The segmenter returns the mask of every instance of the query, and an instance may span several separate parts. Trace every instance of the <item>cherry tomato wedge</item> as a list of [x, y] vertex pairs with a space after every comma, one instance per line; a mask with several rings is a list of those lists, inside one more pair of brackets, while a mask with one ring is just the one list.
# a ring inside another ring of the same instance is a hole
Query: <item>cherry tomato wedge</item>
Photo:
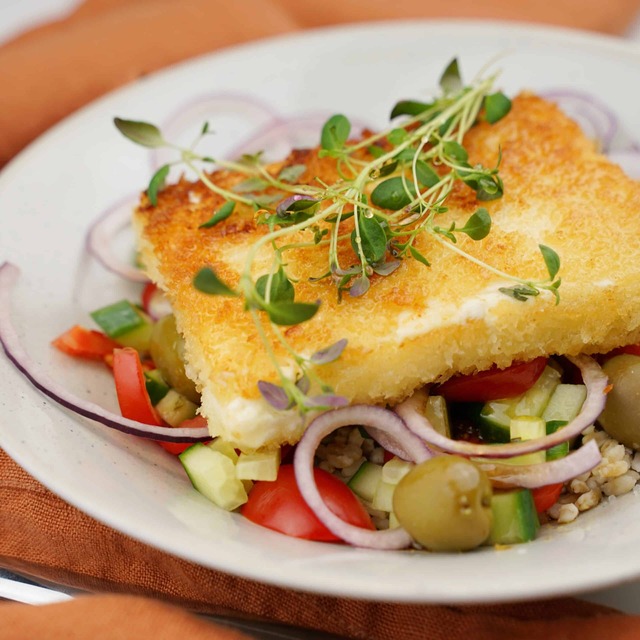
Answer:
[[119, 348], [118, 343], [99, 331], [91, 330], [76, 325], [52, 341], [52, 345], [61, 351], [71, 356], [89, 359], [100, 360], [111, 355], [114, 349]]
[[[158, 441], [159, 445], [168, 452], [173, 454], [178, 455], [194, 444], [192, 443], [179, 443]], [[200, 428], [208, 426], [205, 418], [201, 416], [197, 416], [193, 418], [184, 421], [178, 426], [181, 428]]]
[[142, 366], [138, 352], [132, 348], [120, 348], [113, 351], [113, 370], [118, 401], [122, 415], [127, 418], [151, 425], [162, 426], [162, 421], [151, 403], [145, 384], [145, 380]]
[[552, 484], [536, 488], [532, 490], [532, 495], [537, 513], [543, 513], [553, 506], [557, 501], [561, 493], [563, 485], [561, 482], [556, 484]]
[[[319, 541], [338, 541], [339, 539], [326, 528], [307, 505], [298, 488], [292, 465], [282, 465], [275, 481], [271, 482], [263, 481], [256, 482], [249, 495], [248, 501], [242, 508], [242, 514], [255, 523], [291, 536]], [[350, 524], [368, 529], [375, 529], [364, 507], [350, 489], [341, 481], [326, 471], [316, 468], [314, 474], [319, 491], [327, 504], [334, 513]]]
[[528, 362], [515, 364], [505, 369], [494, 368], [471, 375], [461, 375], [451, 378], [438, 387], [436, 392], [449, 401], [460, 402], [484, 402], [517, 396], [523, 393], [533, 386], [542, 373], [547, 363], [547, 357], [540, 357]]

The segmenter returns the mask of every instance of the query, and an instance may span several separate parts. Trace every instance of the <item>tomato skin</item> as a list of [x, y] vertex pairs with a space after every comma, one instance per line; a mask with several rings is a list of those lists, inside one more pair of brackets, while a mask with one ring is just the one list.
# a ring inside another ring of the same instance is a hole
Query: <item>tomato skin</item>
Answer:
[[562, 482], [556, 484], [552, 484], [532, 489], [532, 495], [537, 513], [544, 513], [556, 503], [561, 493], [563, 486]]
[[143, 369], [138, 352], [132, 348], [127, 347], [113, 350], [113, 370], [118, 401], [122, 415], [126, 418], [151, 425], [163, 426], [162, 421], [152, 405], [146, 388]]
[[[274, 482], [261, 481], [256, 482], [249, 495], [248, 501], [242, 508], [242, 514], [248, 519], [255, 523], [280, 532], [290, 536], [318, 541], [336, 541], [340, 540], [323, 525], [305, 502], [297, 486], [293, 465], [282, 465]], [[333, 512], [347, 522], [373, 531], [374, 527], [368, 514], [353, 492], [341, 481], [324, 470], [315, 468], [314, 475], [320, 494]]]
[[[192, 443], [179, 443], [158, 441], [159, 445], [168, 452], [174, 455], [178, 455], [194, 444]], [[184, 421], [178, 426], [181, 428], [202, 428], [207, 426], [207, 422], [205, 418], [201, 416], [197, 416], [193, 418]]]
[[640, 344], [633, 345], [628, 345], [615, 349], [606, 355], [607, 359], [614, 356], [622, 354], [628, 354], [640, 356]]
[[98, 331], [86, 329], [78, 325], [76, 325], [52, 341], [52, 345], [61, 351], [71, 356], [96, 360], [102, 360], [106, 357], [111, 355], [114, 349], [119, 348], [120, 345], [103, 333]]
[[474, 374], [455, 376], [446, 381], [436, 389], [436, 393], [444, 396], [446, 400], [457, 402], [485, 402], [517, 396], [523, 393], [533, 386], [542, 373], [547, 363], [547, 357], [540, 357], [528, 362], [515, 364], [505, 369], [494, 368]]

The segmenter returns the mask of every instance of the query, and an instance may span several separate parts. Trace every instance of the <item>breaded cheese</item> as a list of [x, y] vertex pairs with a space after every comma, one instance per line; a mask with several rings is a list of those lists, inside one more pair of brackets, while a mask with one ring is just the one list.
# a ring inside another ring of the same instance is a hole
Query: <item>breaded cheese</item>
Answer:
[[[328, 271], [327, 250], [323, 247], [296, 249], [285, 254], [288, 274], [297, 279], [296, 301], [321, 301], [320, 310], [311, 321], [282, 330], [297, 353], [310, 354], [345, 337], [349, 343], [339, 361], [317, 368], [321, 378], [354, 403], [393, 404], [406, 398], [419, 386], [450, 377], [550, 354], [597, 353], [640, 341], [640, 185], [594, 149], [594, 144], [555, 105], [529, 94], [515, 98], [511, 112], [496, 125], [478, 124], [463, 141], [472, 162], [494, 167], [501, 148], [500, 174], [505, 185], [503, 198], [479, 204], [472, 189], [458, 184], [447, 202], [450, 211], [440, 217], [444, 228], [454, 219], [460, 226], [481, 205], [489, 210], [493, 223], [491, 233], [481, 242], [460, 235], [457, 246], [496, 269], [527, 279], [544, 280], [548, 275], [537, 245], [550, 245], [561, 257], [561, 304], [547, 291], [522, 303], [498, 291], [513, 284], [424, 234], [416, 245], [432, 264], [431, 268], [407, 258], [390, 277], [373, 277], [370, 290], [360, 298], [344, 295], [339, 303], [335, 286], [329, 279], [310, 281]], [[256, 225], [252, 208], [238, 205], [232, 216], [212, 229], [198, 229], [224, 201], [201, 184], [184, 180], [163, 190], [154, 208], [144, 196], [135, 216], [140, 248], [149, 275], [167, 293], [186, 343], [187, 370], [202, 394], [201, 412], [208, 420], [210, 431], [246, 450], [298, 441], [305, 424], [296, 411], [275, 411], [259, 396], [258, 380], [278, 382], [274, 368], [241, 299], [208, 296], [193, 288], [193, 276], [207, 264], [226, 282], [235, 286], [244, 267], [248, 248], [266, 232], [265, 225]], [[285, 164], [306, 164], [300, 183], [312, 183], [316, 177], [328, 183], [337, 179], [334, 161], [311, 151], [294, 151]], [[265, 329], [274, 352], [294, 377], [295, 368], [265, 321]], [[228, 171], [218, 171], [210, 178], [227, 190], [246, 178]], [[254, 278], [270, 270], [271, 252], [259, 252], [253, 272]], [[354, 261], [348, 243], [340, 249], [344, 266]], [[289, 240], [309, 241], [309, 232], [302, 232]]]

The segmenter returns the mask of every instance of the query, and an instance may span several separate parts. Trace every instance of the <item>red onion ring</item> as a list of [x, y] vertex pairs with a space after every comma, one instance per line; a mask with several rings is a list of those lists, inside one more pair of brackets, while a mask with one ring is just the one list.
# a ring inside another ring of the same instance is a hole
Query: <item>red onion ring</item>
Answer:
[[389, 438], [397, 441], [401, 448], [411, 455], [411, 460], [418, 463], [430, 458], [431, 454], [419, 440], [409, 432], [401, 419], [391, 411], [380, 407], [365, 405], [353, 405], [323, 413], [309, 424], [297, 446], [294, 456], [294, 467], [297, 484], [304, 499], [315, 514], [332, 533], [346, 542], [355, 546], [376, 549], [399, 549], [409, 547], [412, 539], [404, 529], [398, 528], [379, 531], [373, 531], [354, 526], [345, 522], [331, 511], [322, 498], [316, 486], [313, 470], [315, 452], [322, 439], [340, 427], [361, 424], [370, 431], [372, 426], [376, 431], [385, 433]]
[[[175, 141], [183, 131], [189, 130], [195, 127], [196, 132], [207, 120], [211, 120], [211, 128], [215, 133], [216, 127], [216, 116], [227, 114], [241, 118], [249, 124], [253, 130], [263, 126], [275, 126], [282, 120], [271, 105], [248, 94], [220, 93], [198, 97], [184, 105], [168, 117], [161, 127], [164, 137], [168, 140]], [[152, 171], [174, 157], [164, 157], [167, 151], [155, 149], [149, 154]]]
[[597, 139], [604, 151], [608, 150], [616, 134], [618, 126], [617, 118], [611, 109], [591, 94], [580, 91], [559, 89], [542, 92], [542, 96], [557, 103], [567, 115], [577, 121], [587, 136]]
[[498, 481], [500, 485], [516, 486], [527, 488], [535, 488], [551, 484], [563, 483], [591, 470], [601, 461], [602, 457], [595, 441], [591, 440], [586, 444], [562, 458], [538, 464], [528, 465], [515, 465], [493, 464], [484, 459], [476, 460], [489, 476], [492, 481]]
[[547, 449], [579, 435], [584, 429], [593, 424], [604, 408], [606, 396], [605, 389], [608, 382], [604, 373], [594, 359], [584, 355], [568, 358], [580, 369], [587, 392], [586, 399], [578, 416], [568, 424], [553, 433], [541, 438], [516, 443], [484, 445], [450, 439], [436, 431], [425, 416], [420, 413], [417, 406], [416, 394], [394, 408], [402, 419], [409, 429], [428, 444], [448, 453], [458, 454], [469, 457], [506, 458]]
[[0, 342], [8, 358], [23, 375], [42, 393], [64, 407], [80, 415], [122, 432], [150, 439], [170, 442], [185, 443], [209, 440], [211, 436], [207, 428], [180, 428], [152, 426], [128, 419], [106, 410], [95, 403], [79, 398], [54, 381], [33, 362], [23, 348], [10, 318], [10, 310], [11, 294], [17, 282], [20, 272], [16, 265], [6, 262], [0, 266]]
[[130, 281], [137, 282], [148, 282], [148, 278], [143, 272], [131, 265], [125, 263], [111, 253], [111, 249], [114, 237], [122, 230], [131, 224], [131, 219], [134, 207], [133, 201], [137, 201], [137, 194], [135, 198], [129, 197], [112, 206], [94, 221], [89, 228], [85, 240], [86, 249], [92, 255], [108, 270]]

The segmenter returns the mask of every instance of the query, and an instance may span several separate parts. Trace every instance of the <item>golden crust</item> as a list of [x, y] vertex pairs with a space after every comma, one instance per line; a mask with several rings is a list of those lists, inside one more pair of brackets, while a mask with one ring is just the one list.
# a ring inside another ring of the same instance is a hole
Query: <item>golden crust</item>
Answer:
[[[550, 103], [530, 94], [515, 98], [511, 113], [495, 125], [479, 124], [464, 139], [471, 161], [492, 167], [502, 149], [503, 198], [479, 204], [469, 187], [457, 186], [449, 200], [442, 227], [455, 220], [461, 223], [481, 204], [490, 211], [494, 225], [488, 238], [478, 242], [460, 237], [458, 246], [481, 260], [513, 275], [542, 279], [547, 275], [537, 244], [551, 245], [561, 257], [561, 302], [557, 307], [550, 293], [521, 303], [496, 291], [510, 283], [425, 236], [418, 245], [433, 265], [429, 269], [415, 260], [405, 260], [390, 278], [374, 278], [369, 292], [364, 297], [337, 299], [335, 286], [327, 279], [313, 283], [307, 280], [328, 271], [325, 249], [300, 249], [287, 253], [287, 272], [300, 279], [296, 300], [323, 301], [319, 312], [312, 321], [285, 330], [287, 339], [298, 352], [309, 354], [344, 337], [349, 344], [340, 360], [318, 371], [325, 380], [353, 402], [382, 403], [400, 401], [424, 383], [445, 379], [456, 372], [469, 372], [554, 353], [604, 352], [618, 346], [640, 341], [640, 186], [596, 151], [577, 126]], [[206, 296], [192, 287], [193, 276], [203, 265], [211, 265], [223, 280], [233, 285], [238, 281], [248, 246], [265, 233], [248, 207], [237, 206], [233, 216], [212, 229], [197, 229], [223, 201], [201, 184], [183, 180], [163, 191], [155, 208], [144, 198], [135, 215], [143, 258], [152, 278], [168, 293], [186, 342], [189, 370], [203, 393], [203, 411], [213, 431], [249, 448], [297, 439], [301, 426], [299, 422], [279, 430], [279, 417], [270, 414], [270, 430], [262, 442], [248, 424], [253, 414], [238, 409], [237, 399], [260, 401], [255, 382], [275, 379], [274, 371], [252, 322], [239, 299]], [[301, 183], [320, 177], [330, 183], [336, 176], [333, 161], [318, 158], [315, 151], [296, 151], [285, 164], [307, 164]], [[244, 178], [225, 171], [212, 175], [217, 184], [229, 188]], [[255, 277], [270, 270], [270, 252], [262, 252], [256, 262]], [[273, 349], [285, 361], [287, 356], [274, 338]], [[350, 247], [340, 249], [347, 264]]]

